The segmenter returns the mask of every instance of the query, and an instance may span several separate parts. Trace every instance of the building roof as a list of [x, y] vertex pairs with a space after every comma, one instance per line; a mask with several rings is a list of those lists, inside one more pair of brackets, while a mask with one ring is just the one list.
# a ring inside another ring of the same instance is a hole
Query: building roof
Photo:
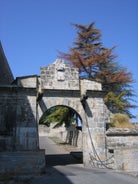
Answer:
[[4, 50], [3, 50], [1, 42], [0, 43], [0, 85], [4, 85], [11, 84], [14, 79], [11, 69], [4, 53]]

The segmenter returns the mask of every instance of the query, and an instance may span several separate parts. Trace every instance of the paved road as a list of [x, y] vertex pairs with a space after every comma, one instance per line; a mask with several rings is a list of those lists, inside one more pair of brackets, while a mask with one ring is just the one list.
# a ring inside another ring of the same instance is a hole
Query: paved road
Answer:
[[90, 169], [84, 168], [82, 164], [77, 160], [71, 156], [68, 152], [64, 150], [59, 148], [57, 145], [47, 138], [45, 137], [41, 138], [42, 142], [41, 147], [46, 147], [46, 174], [43, 175], [33, 180], [34, 181], [30, 184], [59, 184], [57, 183], [64, 184], [138, 184], [138, 178], [122, 174], [116, 173], [112, 170], [102, 169], [93, 169], [95, 168]]

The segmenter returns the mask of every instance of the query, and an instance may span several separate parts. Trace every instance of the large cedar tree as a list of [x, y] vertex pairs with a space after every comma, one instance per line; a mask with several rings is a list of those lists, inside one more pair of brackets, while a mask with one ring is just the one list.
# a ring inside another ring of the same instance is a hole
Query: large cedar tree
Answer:
[[101, 41], [101, 31], [95, 28], [94, 27], [95, 23], [93, 22], [87, 26], [78, 24], [72, 24], [76, 27], [77, 31], [77, 37], [72, 48], [70, 48], [69, 53], [66, 53], [60, 52], [60, 57], [64, 59], [74, 66], [78, 68], [80, 73], [80, 77], [84, 77], [91, 80], [97, 81], [102, 83], [103, 91], [104, 89], [105, 93], [104, 99], [105, 103], [111, 111], [111, 112], [116, 113], [125, 113], [129, 115], [130, 117], [134, 117], [133, 116], [130, 112], [130, 108], [131, 108], [135, 107], [130, 103], [133, 96], [133, 93], [131, 85], [133, 81], [131, 72], [128, 72], [126, 68], [120, 66], [115, 60], [117, 57], [113, 53], [114, 47], [112, 48], [106, 48], [104, 47], [102, 42]]

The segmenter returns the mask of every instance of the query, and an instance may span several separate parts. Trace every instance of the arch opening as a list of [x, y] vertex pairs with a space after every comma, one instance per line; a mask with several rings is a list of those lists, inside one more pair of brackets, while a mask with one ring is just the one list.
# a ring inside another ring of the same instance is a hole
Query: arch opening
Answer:
[[[70, 107], [63, 105], [56, 105], [46, 110], [42, 115], [39, 120], [39, 148], [41, 149], [45, 149], [46, 160], [50, 165], [52, 164], [57, 165], [62, 163], [63, 165], [66, 164], [78, 163], [82, 163], [82, 157], [83, 159], [82, 152], [82, 119], [79, 114], [75, 110]], [[54, 144], [55, 142], [56, 147], [51, 149], [51, 145]], [[51, 157], [52, 158], [52, 162], [51, 161]]]
[[49, 127], [51, 123], [55, 123], [56, 122], [55, 126], [52, 128], [57, 128], [63, 125], [63, 123], [65, 127], [68, 127], [74, 124], [75, 124], [76, 128], [82, 130], [82, 120], [80, 116], [75, 110], [70, 107], [63, 105], [57, 105], [55, 106], [54, 106], [45, 111], [41, 117], [39, 121], [39, 124], [43, 124], [47, 126], [48, 127]]

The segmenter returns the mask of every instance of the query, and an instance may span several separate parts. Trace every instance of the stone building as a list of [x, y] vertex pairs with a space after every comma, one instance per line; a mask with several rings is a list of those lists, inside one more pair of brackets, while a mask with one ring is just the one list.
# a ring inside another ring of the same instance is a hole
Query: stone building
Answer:
[[11, 70], [8, 63], [5, 55], [3, 50], [1, 42], [0, 43], [0, 84], [5, 84], [3, 85], [10, 84], [13, 82], [14, 78]]

